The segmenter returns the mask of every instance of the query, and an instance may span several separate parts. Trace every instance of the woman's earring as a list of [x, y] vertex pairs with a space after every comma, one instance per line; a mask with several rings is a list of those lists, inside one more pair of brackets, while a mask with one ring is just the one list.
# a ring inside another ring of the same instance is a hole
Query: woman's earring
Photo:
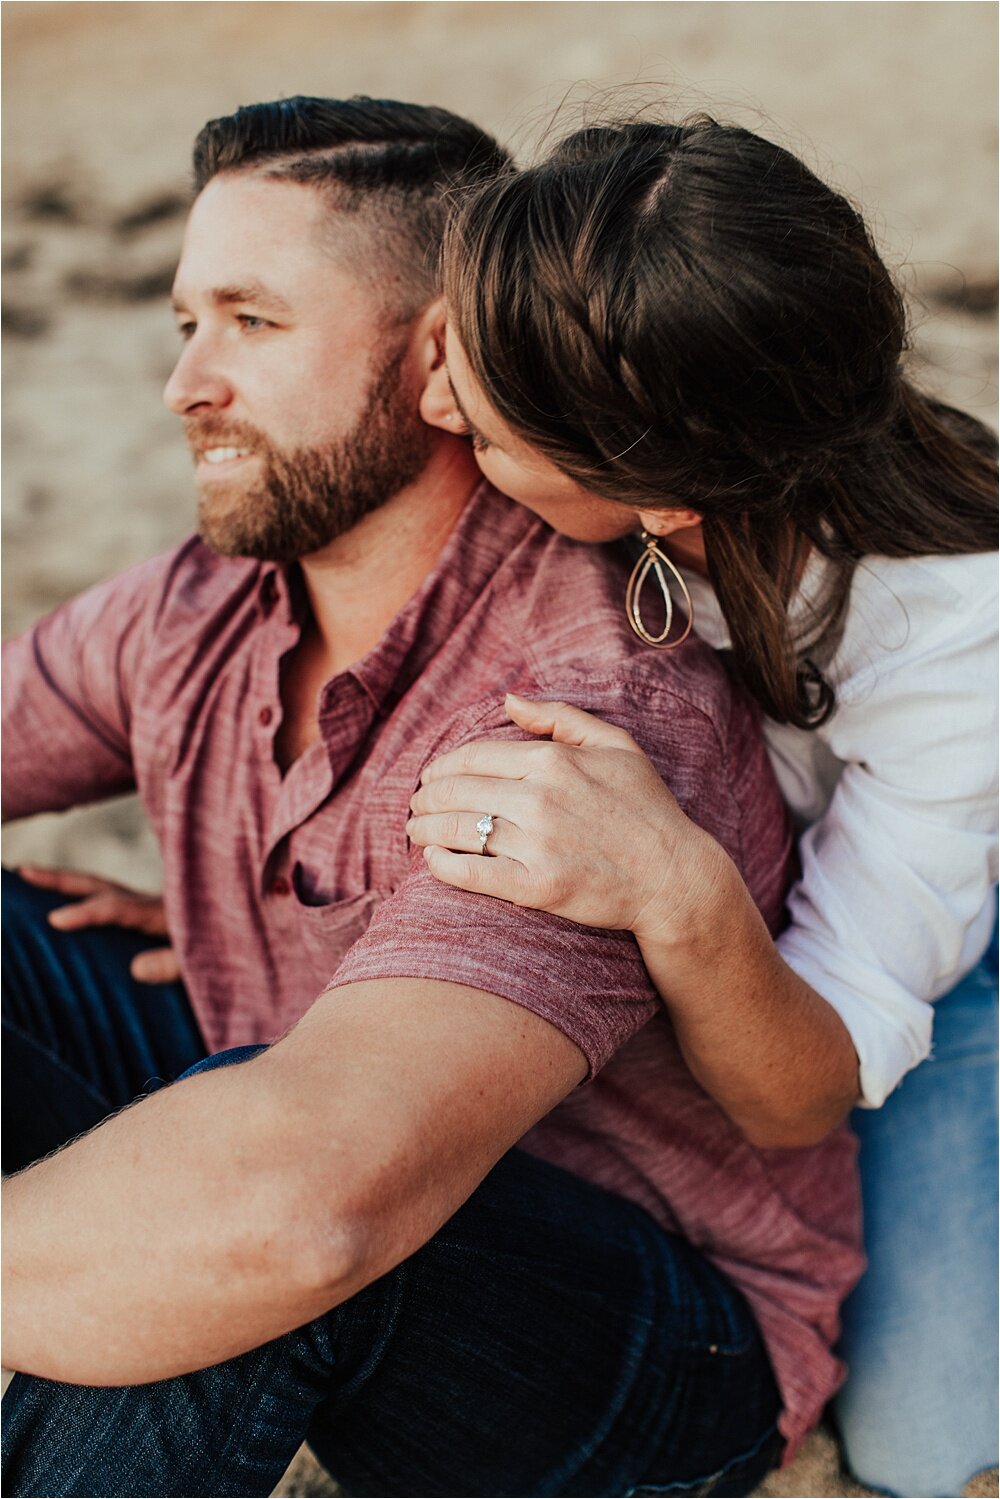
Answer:
[[[658, 538], [643, 530], [642, 539], [646, 549], [637, 561], [629, 578], [626, 591], [626, 612], [629, 623], [635, 634], [646, 644], [660, 649], [674, 649], [683, 643], [690, 633], [693, 625], [693, 606], [690, 594], [682, 575], [668, 556], [657, 546]], [[642, 589], [650, 573], [654, 573], [661, 592], [665, 614], [664, 626], [658, 635], [652, 635], [642, 622], [640, 609]], [[667, 641], [673, 618], [673, 603], [664, 571], [664, 565], [682, 590], [688, 615], [687, 622], [681, 634], [673, 641]]]

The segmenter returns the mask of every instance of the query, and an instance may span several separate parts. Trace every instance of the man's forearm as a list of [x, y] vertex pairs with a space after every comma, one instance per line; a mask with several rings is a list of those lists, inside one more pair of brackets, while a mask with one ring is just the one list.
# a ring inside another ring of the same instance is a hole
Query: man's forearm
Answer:
[[150, 1097], [4, 1185], [4, 1363], [17, 1369], [79, 1383], [128, 1383], [160, 1378], [216, 1362], [292, 1328], [336, 1301], [352, 1257], [348, 1233], [338, 1245], [336, 1223], [328, 1221], [320, 1250], [315, 1217], [301, 1221], [309, 1165], [289, 1158], [289, 1120], [281, 1086], [273, 1086], [265, 1056], [256, 1061], [198, 1076]]
[[545, 1020], [489, 993], [425, 979], [352, 984], [322, 997], [287, 1038], [249, 1062], [196, 1075], [141, 1102], [5, 1184], [3, 1363], [50, 1378], [91, 1385], [145, 1382], [208, 1366], [268, 1341], [338, 1304], [414, 1251], [454, 1212], [501, 1155], [580, 1080], [586, 1069], [581, 1051]]

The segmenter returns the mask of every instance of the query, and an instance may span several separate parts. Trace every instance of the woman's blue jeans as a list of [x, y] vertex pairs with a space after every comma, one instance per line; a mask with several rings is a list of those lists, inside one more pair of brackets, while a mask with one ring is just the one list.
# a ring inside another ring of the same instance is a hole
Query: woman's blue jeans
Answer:
[[[740, 1294], [684, 1241], [664, 1233], [637, 1207], [519, 1151], [512, 1151], [435, 1237], [401, 1266], [323, 1317], [236, 1359], [187, 1376], [129, 1388], [94, 1389], [17, 1375], [3, 1400], [5, 1495], [267, 1495], [305, 1438], [348, 1492], [357, 1495], [496, 1495], [747, 1494], [778, 1459], [778, 1394], [754, 1321]], [[149, 941], [114, 931], [60, 934], [43, 921], [54, 899], [5, 876], [4, 1093], [6, 1167], [22, 1165], [189, 1066], [238, 1063], [248, 1050], [206, 1059], [181, 986], [143, 987], [130, 980], [127, 960]]]
[[849, 1467], [865, 1485], [896, 1495], [958, 1496], [971, 1475], [997, 1463], [998, 1404], [997, 1195], [997, 932], [990, 949], [973, 973], [936, 1004], [933, 1057], [910, 1074], [879, 1111], [856, 1110], [851, 1122], [859, 1136], [868, 1269], [846, 1305], [841, 1353], [849, 1367], [848, 1381], [836, 1400], [835, 1413]]

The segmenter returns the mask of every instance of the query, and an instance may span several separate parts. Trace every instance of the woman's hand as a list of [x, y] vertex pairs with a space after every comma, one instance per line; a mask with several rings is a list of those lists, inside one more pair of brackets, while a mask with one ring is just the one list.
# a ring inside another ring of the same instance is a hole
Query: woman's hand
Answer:
[[[633, 931], [651, 979], [667, 1006], [679, 1045], [693, 1075], [757, 1146], [776, 1148], [814, 1144], [842, 1118], [858, 1097], [858, 1060], [847, 1029], [831, 1006], [783, 962], [734, 863], [716, 841], [686, 818], [647, 757], [627, 733], [563, 703], [536, 703], [508, 695], [507, 711], [514, 722], [533, 733], [551, 735], [552, 742], [482, 742], [446, 754], [425, 770], [407, 830], [439, 880], [548, 911], [591, 926]], [[488, 858], [480, 856], [476, 822], [487, 811], [495, 817]]]
[[[50, 924], [62, 931], [75, 931], [97, 926], [119, 926], [155, 937], [169, 938], [162, 896], [138, 892], [100, 877], [75, 871], [22, 865], [18, 871], [25, 882], [75, 898], [69, 905], [55, 907], [47, 916]], [[140, 982], [151, 984], [171, 983], [181, 978], [180, 966], [173, 948], [160, 946], [137, 954], [130, 965], [132, 976]]]
[[[430, 871], [445, 883], [548, 911], [589, 926], [658, 934], [662, 941], [673, 924], [680, 932], [695, 911], [702, 920], [723, 850], [684, 815], [647, 756], [627, 732], [561, 702], [533, 702], [508, 694], [506, 707], [511, 720], [532, 733], [551, 736], [551, 742], [481, 742], [447, 753], [425, 769], [406, 830], [412, 842], [423, 846]], [[476, 823], [487, 812], [495, 819], [486, 857], [482, 857]]]

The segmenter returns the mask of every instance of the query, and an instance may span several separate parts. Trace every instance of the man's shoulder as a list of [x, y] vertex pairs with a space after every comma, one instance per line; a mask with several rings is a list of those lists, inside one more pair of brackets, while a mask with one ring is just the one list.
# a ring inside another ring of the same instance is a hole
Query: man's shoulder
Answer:
[[658, 650], [642, 642], [630, 628], [625, 609], [625, 589], [632, 562], [624, 545], [600, 546], [576, 542], [539, 523], [521, 532], [494, 578], [495, 593], [476, 647], [504, 666], [499, 678], [440, 722], [428, 758], [480, 738], [518, 739], [526, 736], [506, 718], [502, 698], [508, 689], [530, 698], [563, 701], [627, 730], [647, 753], [683, 804], [699, 805], [730, 780], [768, 778], [770, 773], [759, 729], [759, 714], [747, 694], [730, 679], [717, 653], [693, 634], [675, 650]]
[[153, 560], [151, 566], [160, 578], [159, 610], [179, 617], [191, 612], [203, 621], [206, 612], [227, 606], [234, 599], [258, 589], [265, 571], [265, 565], [251, 559], [224, 557], [212, 550], [196, 535], [190, 535], [170, 551]]
[[[674, 651], [647, 646], [632, 632], [625, 610], [625, 588], [633, 561], [624, 545], [597, 546], [573, 542], [538, 524], [522, 535], [498, 573], [499, 590], [488, 617], [494, 643], [504, 638], [508, 650], [495, 652], [511, 671], [501, 686], [530, 698], [564, 701], [627, 730], [649, 757], [685, 812], [731, 853], [770, 923], [778, 920], [789, 842], [787, 821], [761, 735], [759, 712], [747, 693], [730, 678], [719, 655], [694, 634]], [[493, 691], [451, 717], [427, 757], [484, 738], [507, 740], [529, 738], [505, 716], [501, 692]]]
[[127, 627], [130, 620], [145, 616], [155, 624], [168, 612], [179, 614], [195, 612], [203, 619], [205, 609], [257, 586], [261, 572], [261, 564], [240, 559], [226, 559], [211, 551], [197, 535], [190, 535], [169, 550], [138, 562], [91, 587], [62, 607], [79, 619], [86, 619], [88, 612], [99, 616], [105, 625]]
[[515, 634], [523, 656], [527, 676], [539, 694], [563, 699], [629, 720], [622, 724], [638, 736], [645, 720], [660, 724], [664, 714], [703, 717], [718, 735], [728, 734], [733, 711], [751, 712], [745, 696], [734, 687], [717, 654], [694, 634], [675, 650], [656, 649], [642, 642], [630, 628], [625, 607], [625, 591], [632, 562], [624, 544], [598, 545], [579, 543], [541, 527], [527, 539], [523, 556], [513, 556], [503, 624]]
[[135, 672], [135, 685], [161, 698], [164, 688], [189, 671], [193, 662], [204, 660], [206, 647], [226, 632], [228, 623], [241, 613], [256, 618], [256, 604], [260, 594], [260, 564], [223, 558], [212, 552], [197, 536], [189, 536], [170, 550], [129, 567], [71, 599], [40, 621], [34, 631], [36, 646], [52, 659], [74, 659], [81, 649], [100, 670]]

